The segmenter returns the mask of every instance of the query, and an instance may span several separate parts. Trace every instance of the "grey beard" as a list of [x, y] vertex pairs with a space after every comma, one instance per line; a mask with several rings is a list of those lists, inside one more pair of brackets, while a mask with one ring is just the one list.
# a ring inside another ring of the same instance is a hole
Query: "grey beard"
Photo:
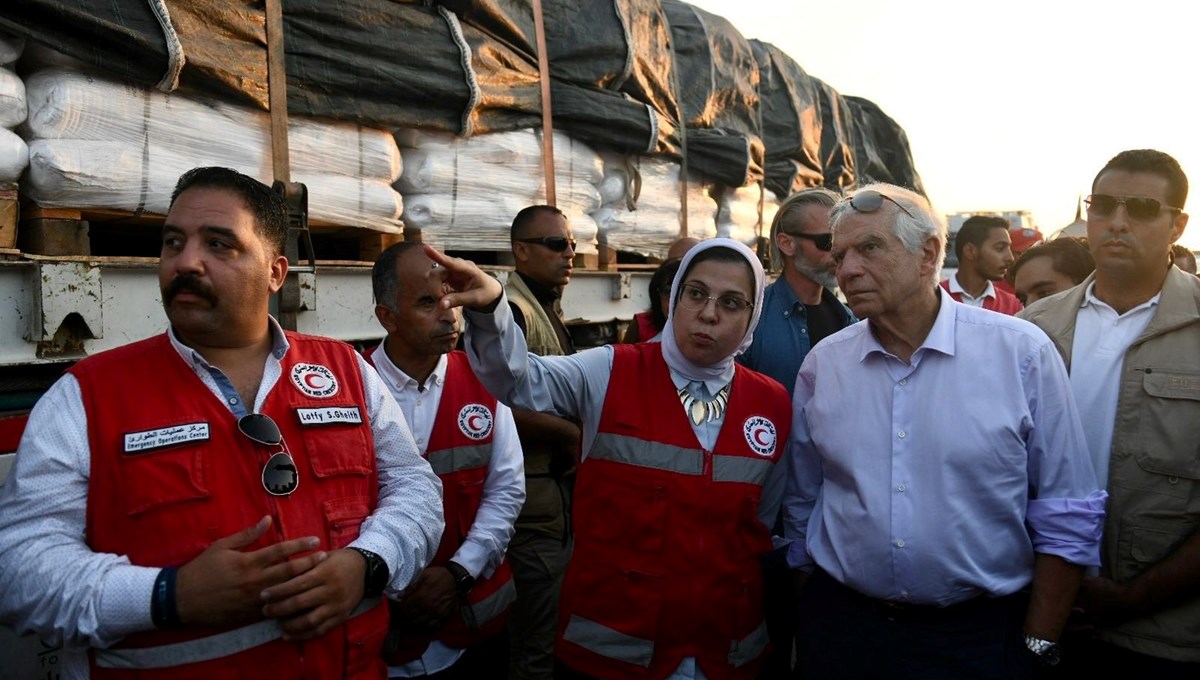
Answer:
[[836, 277], [832, 271], [816, 267], [809, 261], [800, 255], [795, 255], [792, 263], [795, 270], [799, 273], [820, 284], [824, 288], [834, 290], [837, 286]]

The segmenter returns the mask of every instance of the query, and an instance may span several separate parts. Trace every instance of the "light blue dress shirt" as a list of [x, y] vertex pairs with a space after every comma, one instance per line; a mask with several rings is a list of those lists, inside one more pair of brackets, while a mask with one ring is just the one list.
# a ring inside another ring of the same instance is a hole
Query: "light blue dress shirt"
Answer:
[[826, 339], [809, 353], [798, 376], [794, 398], [794, 420], [788, 454], [791, 467], [784, 502], [789, 566], [806, 569], [817, 566], [845, 585], [873, 598], [944, 606], [982, 595], [999, 596], [1013, 593], [1031, 582], [1035, 552], [1057, 555], [1074, 564], [1098, 565], [1105, 493], [1098, 490], [1064, 364], [1050, 340], [1031, 323], [957, 303], [939, 289], [940, 307], [933, 327], [908, 364], [885, 351], [864, 320]]

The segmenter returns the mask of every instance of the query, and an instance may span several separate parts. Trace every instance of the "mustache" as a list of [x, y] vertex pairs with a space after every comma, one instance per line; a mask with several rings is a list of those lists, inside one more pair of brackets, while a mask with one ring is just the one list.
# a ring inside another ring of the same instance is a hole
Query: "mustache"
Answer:
[[1103, 234], [1100, 240], [1101, 245], [1113, 242], [1117, 242], [1128, 246], [1132, 244], [1132, 240], [1130, 236], [1112, 232], [1108, 232]]
[[440, 324], [435, 330], [433, 334], [434, 337], [446, 335], [452, 333], [460, 332], [457, 324]]
[[205, 283], [197, 276], [193, 274], [184, 274], [173, 279], [163, 290], [163, 304], [170, 304], [177, 295], [182, 292], [189, 292], [199, 297], [215, 307], [217, 303], [217, 297], [211, 287]]

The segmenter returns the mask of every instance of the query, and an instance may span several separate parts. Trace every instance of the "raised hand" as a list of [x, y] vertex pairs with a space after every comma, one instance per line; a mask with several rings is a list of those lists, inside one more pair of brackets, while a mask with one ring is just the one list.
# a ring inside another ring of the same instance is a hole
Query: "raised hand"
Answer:
[[261, 594], [264, 589], [286, 582], [324, 562], [327, 556], [324, 551], [292, 559], [295, 555], [315, 549], [319, 544], [318, 537], [306, 537], [279, 542], [248, 553], [242, 550], [260, 538], [271, 525], [271, 517], [265, 516], [255, 525], [216, 541], [196, 558], [179, 568], [176, 584], [176, 607], [181, 622], [188, 625], [207, 626], [224, 626], [263, 619]]
[[450, 257], [429, 246], [424, 246], [424, 253], [434, 261], [446, 292], [439, 302], [444, 308], [463, 307], [484, 313], [493, 311], [504, 290], [498, 280], [480, 269], [473, 262], [460, 258]]

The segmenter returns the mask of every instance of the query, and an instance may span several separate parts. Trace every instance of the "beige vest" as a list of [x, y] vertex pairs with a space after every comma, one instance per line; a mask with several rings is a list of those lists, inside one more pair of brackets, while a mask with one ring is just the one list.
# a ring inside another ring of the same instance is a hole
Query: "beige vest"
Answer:
[[524, 317], [526, 326], [526, 341], [529, 352], [540, 356], [555, 355], [562, 355], [564, 352], [551, 321], [544, 309], [519, 275], [515, 271], [508, 279], [506, 290], [509, 301], [515, 304], [521, 311]]
[[[1119, 581], [1129, 581], [1168, 556], [1200, 528], [1200, 279], [1171, 267], [1150, 324], [1124, 355], [1109, 466], [1109, 500], [1103, 538], [1101, 576]], [[1194, 596], [1174, 606], [1099, 632], [1102, 640], [1147, 655], [1184, 662], [1200, 662], [1200, 597]], [[1094, 274], [1081, 285], [1030, 306], [1020, 316], [1038, 325], [1049, 335], [1070, 367], [1076, 316]]]

